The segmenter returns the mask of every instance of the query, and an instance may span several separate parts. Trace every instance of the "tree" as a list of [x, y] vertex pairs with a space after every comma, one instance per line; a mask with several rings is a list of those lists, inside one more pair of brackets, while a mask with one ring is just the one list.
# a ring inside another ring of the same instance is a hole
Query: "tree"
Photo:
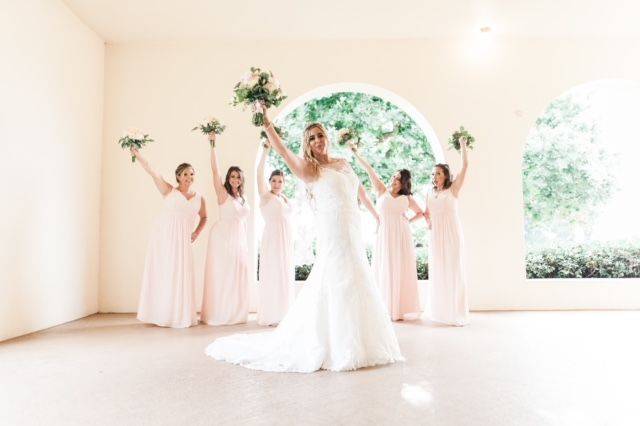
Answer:
[[536, 123], [527, 140], [523, 161], [523, 185], [525, 208], [525, 225], [527, 244], [531, 247], [587, 239], [590, 233], [590, 228], [597, 210], [612, 194], [614, 180], [612, 171], [613, 159], [603, 148], [599, 140], [599, 133], [596, 119], [588, 112], [588, 97], [582, 98], [567, 94], [553, 101]]

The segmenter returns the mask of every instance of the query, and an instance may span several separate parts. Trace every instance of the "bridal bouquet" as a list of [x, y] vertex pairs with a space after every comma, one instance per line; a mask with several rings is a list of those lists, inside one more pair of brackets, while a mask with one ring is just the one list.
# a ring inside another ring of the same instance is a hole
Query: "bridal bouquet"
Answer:
[[469, 149], [473, 149], [473, 144], [475, 141], [475, 139], [462, 125], [459, 130], [454, 132], [448, 141], [449, 145], [458, 151], [460, 151], [460, 139], [465, 138], [467, 142], [467, 146]]
[[[139, 149], [148, 143], [154, 140], [148, 137], [150, 136], [139, 129], [131, 128], [120, 138], [118, 142], [123, 149], [129, 149], [134, 148]], [[135, 156], [131, 155], [132, 162], [135, 162]]]
[[[260, 139], [263, 147], [266, 148], [270, 145], [268, 138], [266, 131], [262, 130], [260, 133]], [[282, 138], [284, 137], [284, 132], [281, 127], [277, 126], [274, 125], [273, 127], [277, 134]]]
[[275, 79], [271, 71], [264, 71], [256, 67], [252, 67], [234, 87], [234, 95], [232, 101], [233, 106], [241, 105], [245, 106], [250, 105], [254, 110], [252, 121], [255, 126], [259, 127], [264, 124], [264, 116], [260, 109], [256, 107], [256, 103], [260, 104], [266, 109], [275, 106], [279, 106], [286, 97], [281, 90], [279, 82]]
[[344, 128], [338, 131], [338, 144], [342, 146], [347, 145], [353, 150], [354, 150], [359, 146], [360, 140], [359, 136], [355, 130]]
[[220, 123], [218, 119], [212, 116], [204, 118], [197, 126], [195, 126], [191, 131], [201, 130], [203, 134], [207, 135], [211, 133], [218, 135], [222, 133], [225, 130], [226, 126]]

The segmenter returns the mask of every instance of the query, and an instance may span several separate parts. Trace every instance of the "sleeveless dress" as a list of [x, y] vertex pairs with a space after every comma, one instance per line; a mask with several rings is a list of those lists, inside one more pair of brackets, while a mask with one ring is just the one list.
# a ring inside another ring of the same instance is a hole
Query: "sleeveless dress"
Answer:
[[218, 360], [222, 360], [258, 370], [282, 372], [311, 372], [321, 369], [344, 371], [403, 360], [393, 328], [374, 282], [373, 275], [367, 261], [360, 223], [360, 214], [357, 204], [358, 178], [351, 169], [345, 171], [323, 168], [318, 179], [310, 187], [318, 230], [317, 258], [309, 277], [286, 316], [274, 331], [233, 335], [219, 338], [206, 348], [206, 354]]
[[247, 322], [249, 307], [249, 282], [248, 259], [247, 220], [250, 210], [248, 206], [228, 195], [225, 202], [219, 205], [219, 219], [211, 228], [209, 238], [205, 269], [204, 290], [201, 314], [201, 320], [210, 325], [223, 325], [243, 323]]
[[261, 200], [261, 211], [265, 222], [265, 226], [261, 241], [260, 252], [259, 283], [259, 299], [257, 321], [259, 325], [273, 325], [278, 324], [287, 312], [293, 299], [294, 291], [293, 233], [292, 226], [292, 204], [270, 193], [264, 195]]
[[387, 190], [383, 195], [378, 198], [376, 206], [381, 220], [373, 253], [372, 264], [378, 287], [392, 320], [402, 319], [405, 314], [417, 313], [421, 312], [419, 299], [415, 248], [409, 222], [404, 213], [409, 209], [409, 198], [405, 195], [400, 195], [394, 198]]
[[430, 281], [429, 290], [430, 309], [429, 316], [431, 320], [445, 324], [461, 326], [469, 323], [466, 276], [465, 271], [463, 234], [458, 214], [458, 201], [449, 188], [436, 195], [432, 192], [427, 193], [427, 207], [430, 213], [432, 228], [430, 234], [429, 257], [429, 277]]
[[201, 196], [197, 193], [189, 200], [179, 191], [174, 188], [165, 197], [163, 211], [155, 224], [149, 241], [146, 258], [137, 316], [140, 321], [168, 327], [180, 328], [189, 327], [198, 323], [195, 293], [195, 278], [191, 235], [195, 227], [195, 220], [201, 206]]

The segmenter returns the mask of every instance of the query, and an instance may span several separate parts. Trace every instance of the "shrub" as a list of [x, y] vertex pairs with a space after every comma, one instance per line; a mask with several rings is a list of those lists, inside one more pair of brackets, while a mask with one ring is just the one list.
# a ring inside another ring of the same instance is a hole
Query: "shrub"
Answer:
[[579, 245], [567, 247], [561, 247], [530, 250], [526, 258], [526, 273], [528, 279], [546, 278], [640, 278], [640, 245], [627, 243], [603, 244]]

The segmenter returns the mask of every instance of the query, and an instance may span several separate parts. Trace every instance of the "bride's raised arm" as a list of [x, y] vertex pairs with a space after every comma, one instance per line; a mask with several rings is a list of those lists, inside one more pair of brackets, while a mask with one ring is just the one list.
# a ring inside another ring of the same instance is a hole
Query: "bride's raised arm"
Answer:
[[274, 128], [273, 124], [270, 120], [267, 114], [267, 109], [263, 107], [264, 121], [264, 128], [271, 146], [283, 159], [294, 175], [306, 182], [313, 180], [314, 176], [310, 167], [304, 159], [295, 154], [287, 147], [286, 147]]

